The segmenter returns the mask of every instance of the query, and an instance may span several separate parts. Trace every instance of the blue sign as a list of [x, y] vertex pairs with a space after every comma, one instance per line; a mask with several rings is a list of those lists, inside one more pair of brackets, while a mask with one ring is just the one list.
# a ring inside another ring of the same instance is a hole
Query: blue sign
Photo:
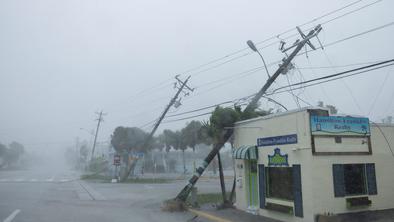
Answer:
[[274, 150], [274, 154], [272, 155], [268, 155], [268, 165], [271, 166], [289, 166], [288, 161], [288, 154], [281, 154], [279, 148], [275, 148]]
[[297, 134], [289, 134], [291, 135], [286, 135], [273, 137], [259, 138], [257, 140], [257, 146], [271, 146], [275, 145], [292, 144], [296, 144], [297, 142]]
[[369, 120], [368, 118], [344, 117], [336, 116], [311, 116], [310, 122], [311, 126], [311, 131], [313, 135], [326, 135], [335, 134], [366, 135], [370, 135], [370, 131]]

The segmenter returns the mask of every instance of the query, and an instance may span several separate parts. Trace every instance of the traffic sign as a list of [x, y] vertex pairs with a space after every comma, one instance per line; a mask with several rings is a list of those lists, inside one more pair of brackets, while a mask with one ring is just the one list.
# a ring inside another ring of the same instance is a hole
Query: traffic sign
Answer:
[[121, 165], [121, 156], [119, 155], [114, 155], [113, 165], [114, 165], [118, 166]]

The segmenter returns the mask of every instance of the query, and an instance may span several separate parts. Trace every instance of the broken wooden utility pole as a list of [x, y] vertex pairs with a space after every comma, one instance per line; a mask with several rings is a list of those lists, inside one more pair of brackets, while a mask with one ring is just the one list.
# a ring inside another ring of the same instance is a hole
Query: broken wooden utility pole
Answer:
[[[188, 76], [186, 80], [184, 81], [183, 81], [179, 79], [179, 75], [178, 75], [174, 78], [178, 81], [174, 83], [174, 88], [177, 88], [178, 90], [174, 97], [170, 100], [170, 102], [166, 107], [156, 123], [148, 136], [145, 140], [143, 145], [140, 149], [144, 150], [148, 147], [149, 143], [157, 129], [160, 124], [169, 110], [172, 106], [178, 107], [181, 105], [180, 100], [181, 99], [177, 100], [177, 99], [180, 93], [183, 92], [185, 96], [189, 95], [189, 91], [193, 91], [194, 89], [187, 86], [187, 83], [191, 76]], [[128, 166], [125, 174], [122, 176], [121, 181], [125, 181], [131, 172], [132, 168], [132, 166]], [[185, 87], [187, 91], [184, 91]]]
[[[302, 40], [298, 40], [291, 46], [285, 49], [281, 48], [284, 53], [290, 49], [295, 47], [294, 51], [287, 57], [283, 59], [283, 62], [277, 70], [267, 81], [264, 85], [254, 97], [244, 110], [244, 112], [249, 112], [254, 110], [257, 108], [259, 99], [265, 94], [267, 90], [276, 79], [281, 73], [286, 74], [287, 70], [288, 70], [292, 60], [307, 43], [312, 49], [316, 48], [311, 44], [309, 40], [314, 37], [322, 30], [321, 25], [318, 25], [313, 29], [305, 36], [297, 26], [297, 30], [301, 33]], [[180, 201], [184, 202], [188, 196], [191, 191], [193, 186], [195, 185], [199, 178], [215, 156], [217, 155], [219, 151], [232, 135], [233, 133], [233, 128], [231, 128], [226, 130], [220, 142], [216, 144], [208, 155], [203, 161], [203, 165], [198, 168], [193, 176], [189, 181], [187, 185], [179, 192], [175, 199], [176, 201]]]

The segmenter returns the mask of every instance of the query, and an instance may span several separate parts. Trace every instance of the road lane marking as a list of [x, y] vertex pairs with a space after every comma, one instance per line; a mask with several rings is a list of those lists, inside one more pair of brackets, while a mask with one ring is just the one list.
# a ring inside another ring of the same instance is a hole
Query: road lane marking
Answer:
[[23, 178], [19, 178], [14, 180], [16, 182], [21, 182], [25, 180]]
[[55, 179], [53, 178], [50, 178], [46, 179], [46, 182], [51, 182]]
[[5, 220], [4, 218], [3, 222], [11, 222], [15, 217], [18, 213], [20, 213], [21, 210], [19, 209], [17, 209], [10, 214], [12, 215], [9, 215]]
[[8, 179], [0, 179], [0, 182], [4, 182], [9, 180]]
[[198, 216], [203, 217], [209, 220], [216, 222], [232, 222], [232, 221], [210, 214], [206, 212], [201, 211], [193, 209], [188, 209], [188, 211]]
[[32, 179], [29, 181], [33, 182], [37, 182], [37, 179]]

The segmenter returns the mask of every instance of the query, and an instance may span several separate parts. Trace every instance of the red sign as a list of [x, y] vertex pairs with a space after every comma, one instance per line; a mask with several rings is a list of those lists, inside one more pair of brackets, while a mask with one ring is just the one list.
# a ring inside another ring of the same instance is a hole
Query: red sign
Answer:
[[114, 158], [113, 165], [116, 165], [117, 166], [121, 164], [121, 156], [119, 155], [114, 155]]

